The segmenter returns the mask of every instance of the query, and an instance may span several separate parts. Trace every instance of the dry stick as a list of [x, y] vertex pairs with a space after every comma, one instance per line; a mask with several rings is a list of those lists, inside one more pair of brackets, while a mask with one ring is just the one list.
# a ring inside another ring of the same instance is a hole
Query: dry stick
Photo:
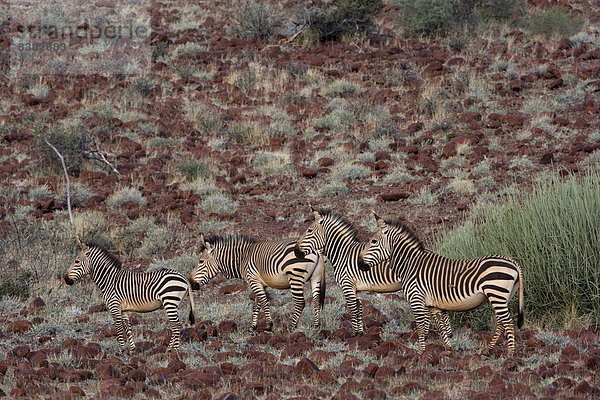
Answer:
[[65, 177], [66, 183], [66, 188], [67, 204], [70, 221], [73, 227], [74, 225], [74, 220], [72, 212], [71, 204], [70, 185], [70, 181], [67, 170], [63, 155], [44, 137], [42, 135], [42, 140], [56, 153], [60, 160], [62, 165]]
[[99, 146], [97, 142], [93, 143], [96, 145], [96, 150], [95, 152], [99, 154], [102, 159], [102, 161], [108, 165], [113, 171], [119, 175], [121, 175], [119, 171], [108, 161], [104, 155], [100, 150]]

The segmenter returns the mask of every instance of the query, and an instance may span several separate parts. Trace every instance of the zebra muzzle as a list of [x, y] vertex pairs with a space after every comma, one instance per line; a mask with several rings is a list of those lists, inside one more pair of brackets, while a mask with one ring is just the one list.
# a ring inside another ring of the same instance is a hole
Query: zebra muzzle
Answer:
[[75, 283], [74, 280], [71, 279], [68, 275], [64, 275], [64, 280], [67, 285], [73, 285]]

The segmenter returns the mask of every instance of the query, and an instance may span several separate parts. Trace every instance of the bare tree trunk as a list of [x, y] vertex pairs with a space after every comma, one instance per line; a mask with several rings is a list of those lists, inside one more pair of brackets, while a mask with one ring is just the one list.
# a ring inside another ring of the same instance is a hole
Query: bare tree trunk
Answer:
[[71, 201], [70, 184], [70, 180], [64, 159], [63, 155], [58, 151], [56, 147], [51, 144], [46, 138], [42, 136], [42, 140], [53, 150], [60, 159], [65, 177], [66, 183], [66, 197], [69, 217], [72, 226], [74, 226], [74, 220], [72, 212]]

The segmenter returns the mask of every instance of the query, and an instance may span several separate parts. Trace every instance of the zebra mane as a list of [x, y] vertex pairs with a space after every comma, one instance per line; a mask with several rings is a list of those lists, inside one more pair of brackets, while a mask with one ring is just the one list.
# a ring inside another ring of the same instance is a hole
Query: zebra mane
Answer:
[[328, 209], [324, 209], [322, 210], [316, 210], [321, 214], [324, 219], [328, 219], [332, 221], [336, 225], [341, 227], [346, 230], [350, 233], [350, 238], [353, 240], [358, 241], [358, 233], [356, 229], [353, 224], [343, 217], [336, 213]]
[[226, 246], [232, 244], [251, 244], [257, 242], [257, 240], [251, 237], [244, 235], [227, 235], [223, 236], [217, 235], [213, 235], [205, 239], [205, 240], [213, 246]]
[[89, 242], [85, 243], [86, 246], [102, 253], [102, 254], [111, 264], [114, 268], [121, 269], [122, 267], [122, 262], [111, 252], [104, 246], [100, 244], [93, 242]]
[[403, 234], [410, 240], [417, 244], [419, 250], [423, 251], [427, 249], [424, 244], [414, 231], [405, 224], [399, 220], [394, 220], [392, 221], [386, 221], [387, 225], [392, 227], [399, 231]]

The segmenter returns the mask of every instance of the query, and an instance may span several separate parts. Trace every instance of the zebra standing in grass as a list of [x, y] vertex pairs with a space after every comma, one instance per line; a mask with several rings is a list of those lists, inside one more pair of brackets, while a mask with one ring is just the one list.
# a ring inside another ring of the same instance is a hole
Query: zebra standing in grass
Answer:
[[[357, 295], [357, 291], [368, 291], [386, 293], [398, 291], [402, 286], [400, 280], [390, 268], [389, 260], [383, 260], [370, 268], [359, 262], [359, 254], [368, 244], [356, 239], [357, 233], [354, 227], [342, 217], [330, 211], [318, 211], [311, 207], [315, 220], [296, 243], [296, 252], [298, 256], [313, 253], [323, 253], [333, 264], [335, 280], [341, 287], [351, 319], [351, 324], [354, 335], [364, 335], [362, 304]], [[449, 336], [452, 335], [448, 312], [444, 311], [434, 314], [436, 324], [439, 330]]]
[[[379, 229], [359, 256], [359, 261], [373, 267], [383, 260], [390, 258], [392, 270], [398, 275], [416, 321], [418, 337], [418, 351], [421, 355], [425, 349], [425, 340], [429, 330], [429, 314], [441, 310], [464, 311], [473, 309], [488, 301], [496, 314], [496, 329], [487, 350], [491, 350], [496, 344], [503, 333], [506, 333], [509, 356], [515, 353], [514, 323], [508, 309], [508, 304], [518, 285], [519, 299], [518, 328], [523, 326], [523, 281], [521, 269], [515, 261], [501, 256], [489, 256], [473, 259], [450, 259], [426, 250], [421, 242], [409, 229], [399, 222], [387, 222], [375, 215]], [[445, 345], [450, 346], [449, 339], [443, 335]]]
[[305, 305], [304, 292], [304, 284], [310, 280], [313, 298], [314, 316], [313, 326], [320, 327], [320, 315], [325, 296], [325, 266], [323, 258], [318, 255], [309, 255], [305, 257], [296, 257], [294, 253], [295, 242], [291, 240], [269, 241], [258, 241], [242, 236], [217, 237], [206, 240], [202, 236], [200, 244], [203, 248], [197, 266], [188, 277], [194, 290], [205, 284], [220, 272], [228, 279], [237, 278], [244, 279], [256, 297], [252, 317], [252, 329], [256, 329], [260, 310], [262, 308], [268, 323], [268, 330], [272, 329], [272, 322], [268, 297], [264, 287], [270, 287], [276, 289], [290, 289], [294, 302], [294, 313], [290, 322], [290, 332], [295, 329]]
[[147, 312], [156, 310], [162, 307], [166, 312], [171, 325], [171, 338], [166, 351], [176, 350], [179, 346], [182, 327], [178, 313], [178, 308], [186, 293], [189, 295], [191, 308], [188, 316], [191, 323], [195, 323], [193, 298], [186, 278], [175, 270], [162, 270], [146, 273], [130, 271], [122, 269], [121, 262], [104, 248], [95, 244], [86, 244], [80, 243], [81, 250], [71, 266], [64, 275], [65, 282], [69, 285], [76, 283], [84, 276], [90, 274], [93, 280], [99, 288], [105, 301], [107, 308], [113, 319], [117, 330], [118, 340], [121, 352], [126, 352], [125, 341], [127, 341], [129, 353], [135, 350], [129, 320], [126, 312]]

